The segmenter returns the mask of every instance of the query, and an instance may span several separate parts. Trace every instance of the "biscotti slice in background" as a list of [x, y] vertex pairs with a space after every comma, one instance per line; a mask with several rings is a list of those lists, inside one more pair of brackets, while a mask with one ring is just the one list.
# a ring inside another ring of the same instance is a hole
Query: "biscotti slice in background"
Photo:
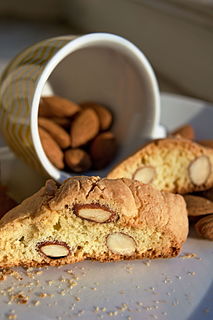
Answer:
[[161, 190], [177, 193], [184, 194], [196, 191], [207, 190], [213, 186], [213, 149], [207, 148], [187, 139], [177, 138], [166, 138], [168, 139], [155, 140], [148, 144], [116, 166], [108, 175], [108, 178], [113, 179], [124, 177], [141, 181], [144, 183], [150, 183], [158, 189]]
[[177, 256], [188, 234], [188, 222], [185, 202], [182, 196], [158, 191], [150, 185], [146, 185], [134, 180], [124, 179], [110, 180], [97, 177], [74, 177], [67, 180], [59, 187], [51, 180], [38, 192], [7, 213], [0, 221], [0, 267], [25, 266], [59, 265], [76, 262], [86, 259], [94, 259], [100, 261], [108, 261], [128, 259], [155, 258], [167, 258]]

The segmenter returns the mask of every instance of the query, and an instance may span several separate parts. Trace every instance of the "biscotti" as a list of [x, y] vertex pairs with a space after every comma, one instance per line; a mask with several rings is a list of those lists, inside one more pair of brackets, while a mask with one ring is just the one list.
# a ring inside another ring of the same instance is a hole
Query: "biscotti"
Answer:
[[187, 237], [188, 229], [188, 222], [185, 202], [182, 196], [158, 191], [150, 185], [146, 185], [139, 182], [127, 179], [108, 180], [97, 177], [71, 177], [59, 187], [51, 180], [38, 192], [7, 213], [0, 221], [0, 267], [25, 266], [60, 265], [90, 259], [101, 261], [113, 261], [127, 259], [156, 258], [167, 258], [176, 256]]
[[146, 145], [134, 154], [126, 159], [115, 167], [107, 176], [112, 179], [125, 177], [138, 180], [144, 183], [150, 183], [158, 189], [161, 190], [177, 193], [184, 194], [196, 191], [207, 190], [213, 186], [213, 149], [207, 148], [187, 139], [177, 138], [168, 138], [166, 139], [156, 140]]

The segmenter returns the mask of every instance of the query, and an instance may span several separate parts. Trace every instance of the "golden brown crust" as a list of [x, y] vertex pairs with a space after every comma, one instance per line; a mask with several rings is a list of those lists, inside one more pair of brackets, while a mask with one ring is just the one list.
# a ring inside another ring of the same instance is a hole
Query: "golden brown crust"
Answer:
[[[210, 189], [213, 185], [213, 150], [200, 145], [190, 140], [175, 137], [173, 138], [160, 139], [152, 141], [124, 160], [116, 166], [108, 173], [107, 178], [112, 179], [125, 177], [132, 178], [133, 173], [142, 165], [153, 165], [153, 160], [155, 157], [156, 161], [155, 166], [160, 176], [161, 173], [162, 177], [160, 180], [164, 179], [163, 174], [167, 176], [169, 182], [170, 175], [172, 180], [171, 185], [168, 185], [154, 181], [153, 184], [157, 189], [181, 194]], [[196, 185], [191, 182], [188, 176], [188, 167], [190, 162], [202, 155], [207, 156], [210, 162], [211, 171], [207, 180], [201, 185]], [[188, 163], [186, 161], [186, 167], [180, 166], [183, 172], [183, 176], [180, 176], [181, 170], [175, 170], [177, 167], [180, 160], [178, 157], [171, 159], [171, 152], [178, 151], [183, 163], [187, 154]], [[163, 172], [166, 168], [167, 173]], [[183, 183], [179, 182], [182, 178]], [[170, 154], [170, 158], [166, 157]], [[175, 178], [172, 178], [173, 174]]]

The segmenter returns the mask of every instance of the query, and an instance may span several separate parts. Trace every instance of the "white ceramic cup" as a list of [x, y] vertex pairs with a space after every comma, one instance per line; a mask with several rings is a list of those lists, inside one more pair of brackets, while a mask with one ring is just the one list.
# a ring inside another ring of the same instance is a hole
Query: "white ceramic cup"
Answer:
[[[6, 69], [1, 79], [0, 97], [1, 101], [0, 115], [1, 126], [5, 139], [16, 154], [22, 158], [32, 166], [38, 169], [42, 167], [47, 174], [59, 182], [75, 174], [59, 170], [49, 161], [42, 147], [38, 132], [38, 109], [41, 95], [56, 94], [76, 102], [91, 101], [102, 103], [110, 108], [113, 114], [113, 125], [112, 130], [115, 134], [119, 145], [118, 157], [114, 160], [113, 165], [138, 148], [145, 140], [160, 137], [165, 133], [159, 130], [160, 110], [160, 102], [158, 85], [153, 71], [146, 57], [135, 45], [120, 36], [104, 33], [94, 33], [81, 36], [65, 36], [42, 41], [27, 49], [15, 58]], [[103, 170], [91, 171], [85, 173], [103, 176], [110, 170], [110, 166]]]

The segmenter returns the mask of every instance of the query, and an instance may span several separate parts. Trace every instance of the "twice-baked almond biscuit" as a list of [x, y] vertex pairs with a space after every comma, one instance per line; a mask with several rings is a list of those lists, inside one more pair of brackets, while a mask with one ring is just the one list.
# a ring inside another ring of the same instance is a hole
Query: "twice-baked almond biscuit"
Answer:
[[39, 127], [45, 129], [52, 137], [62, 149], [68, 148], [70, 145], [70, 137], [68, 133], [60, 126], [50, 119], [43, 117], [39, 117], [38, 119], [38, 123]]
[[[108, 178], [114, 179], [123, 177], [136, 179], [143, 182], [147, 182], [147, 170], [143, 170], [146, 168], [153, 168], [152, 172], [149, 170], [150, 181], [157, 189], [181, 194], [190, 193], [196, 191], [210, 189], [213, 185], [213, 150], [207, 148], [187, 139], [175, 138], [168, 138], [166, 139], [156, 140], [151, 142], [129, 157], [116, 166], [108, 175]], [[143, 178], [143, 172], [146, 176]]]
[[0, 220], [0, 267], [23, 266], [61, 265], [67, 263], [71, 263], [87, 259], [92, 259], [100, 261], [113, 261], [127, 259], [156, 258], [167, 258], [177, 256], [188, 234], [188, 220], [185, 202], [182, 196], [158, 191], [150, 185], [146, 185], [134, 180], [124, 179], [111, 180], [85, 176], [83, 177], [73, 177], [67, 180], [59, 187], [51, 180], [38, 192], [26, 200], [20, 205], [9, 212]]
[[62, 169], [64, 168], [64, 164], [63, 160], [64, 156], [62, 151], [59, 146], [56, 142], [47, 131], [42, 128], [39, 127], [38, 129], [41, 142], [42, 146], [47, 157], [53, 165], [57, 167], [58, 169]]
[[188, 214], [190, 216], [197, 216], [209, 214], [213, 213], [213, 202], [203, 197], [202, 197], [195, 195], [184, 195], [184, 198], [186, 202]]
[[195, 132], [192, 126], [188, 124], [184, 125], [178, 128], [170, 133], [173, 136], [179, 136], [186, 139], [193, 140], [195, 139]]
[[94, 102], [83, 102], [85, 103], [81, 103], [80, 106], [85, 109], [87, 108], [91, 108], [91, 109], [95, 110], [99, 118], [100, 125], [100, 129], [103, 130], [108, 130], [112, 123], [112, 114], [109, 110], [109, 109], [102, 105]]
[[42, 97], [40, 102], [39, 107], [38, 115], [42, 117], [70, 117], [72, 116], [81, 110], [80, 106], [73, 102], [67, 99], [55, 95], [53, 96], [46, 96]]
[[71, 125], [70, 133], [71, 139], [71, 146], [74, 148], [81, 146], [85, 144], [92, 139], [98, 134], [100, 125], [98, 117], [95, 111], [91, 109], [87, 108], [89, 109], [82, 110], [76, 117], [73, 121]]

